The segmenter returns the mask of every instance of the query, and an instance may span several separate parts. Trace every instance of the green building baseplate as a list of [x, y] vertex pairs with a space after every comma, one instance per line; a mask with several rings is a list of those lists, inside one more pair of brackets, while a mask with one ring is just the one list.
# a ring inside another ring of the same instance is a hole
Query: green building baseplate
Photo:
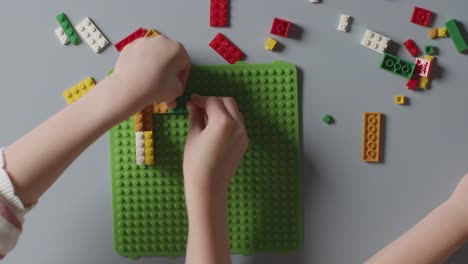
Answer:
[[[228, 65], [192, 66], [185, 94], [195, 93], [217, 96], [230, 96], [235, 98], [244, 117], [250, 143], [243, 161], [231, 181], [228, 192], [228, 221], [231, 252], [240, 254], [249, 255], [255, 252], [286, 252], [298, 249], [302, 240], [299, 164], [299, 133], [297, 73], [295, 66], [282, 62], [252, 65], [241, 63]], [[137, 166], [135, 160], [135, 142], [132, 117], [112, 128], [110, 132], [110, 154], [113, 212], [114, 242], [115, 249], [120, 255], [132, 258], [143, 256], [177, 256], [185, 254], [188, 228], [183, 185], [182, 160], [184, 145], [188, 127], [187, 113], [174, 113], [170, 114], [153, 114], [153, 121], [155, 166]]]

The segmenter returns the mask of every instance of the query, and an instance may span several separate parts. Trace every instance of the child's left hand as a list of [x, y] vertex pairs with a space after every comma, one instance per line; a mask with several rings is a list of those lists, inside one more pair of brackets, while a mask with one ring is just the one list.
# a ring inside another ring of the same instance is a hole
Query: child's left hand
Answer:
[[166, 103], [170, 109], [176, 106], [175, 98], [183, 94], [190, 68], [190, 58], [183, 45], [176, 41], [170, 40], [163, 36], [159, 36], [155, 38], [142, 38], [125, 47], [120, 55], [116, 64], [115, 70], [111, 77], [118, 79], [118, 83], [123, 84], [117, 86], [121, 90], [114, 93], [118, 98], [123, 98], [121, 107], [128, 107], [135, 112], [154, 102]]

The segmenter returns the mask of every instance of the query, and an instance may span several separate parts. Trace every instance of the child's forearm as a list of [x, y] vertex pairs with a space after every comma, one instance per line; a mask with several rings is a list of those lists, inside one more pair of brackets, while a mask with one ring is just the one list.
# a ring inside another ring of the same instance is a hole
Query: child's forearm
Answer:
[[465, 218], [462, 218], [456, 208], [450, 202], [446, 202], [437, 208], [406, 233], [383, 249], [365, 263], [411, 263], [415, 264], [430, 263], [440, 263], [443, 261], [466, 241], [467, 237]]
[[117, 77], [111, 76], [100, 83], [79, 100], [51, 117], [5, 149], [6, 168], [14, 185], [16, 194], [26, 205], [36, 203], [39, 198], [55, 181], [79, 154], [111, 127], [126, 117], [128, 109], [118, 105], [118, 99], [112, 91], [121, 85]]
[[227, 221], [227, 195], [225, 192], [214, 195], [209, 192], [201, 194], [189, 194], [186, 198], [189, 223], [189, 230], [187, 246], [186, 264], [224, 264], [231, 263]]

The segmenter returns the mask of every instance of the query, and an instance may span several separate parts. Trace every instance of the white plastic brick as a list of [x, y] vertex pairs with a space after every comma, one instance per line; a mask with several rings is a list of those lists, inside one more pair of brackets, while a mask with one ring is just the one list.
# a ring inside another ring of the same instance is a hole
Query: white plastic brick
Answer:
[[309, 2], [314, 3], [320, 3], [320, 0], [309, 0]]
[[382, 35], [369, 30], [366, 30], [366, 31], [362, 39], [361, 44], [362, 45], [380, 53], [383, 54], [388, 46], [390, 41], [390, 39]]
[[62, 44], [65, 45], [69, 44], [69, 39], [61, 27], [57, 27], [59, 28], [55, 29], [55, 33]]
[[96, 26], [89, 18], [86, 18], [76, 26], [76, 30], [78, 31], [82, 38], [84, 38], [90, 47], [97, 53], [98, 53], [103, 49], [109, 44], [109, 42], [104, 36], [102, 33]]
[[144, 151], [144, 132], [135, 132], [135, 141], [136, 159], [136, 164], [139, 165], [144, 165], [145, 158]]
[[337, 29], [338, 31], [347, 32], [349, 28], [349, 25], [351, 17], [349, 15], [341, 14], [339, 22]]

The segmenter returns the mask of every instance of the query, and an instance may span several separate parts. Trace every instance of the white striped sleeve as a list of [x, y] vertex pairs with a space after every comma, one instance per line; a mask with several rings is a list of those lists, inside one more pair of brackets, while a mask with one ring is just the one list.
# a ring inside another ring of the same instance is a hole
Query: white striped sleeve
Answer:
[[0, 149], [0, 260], [10, 251], [15, 247], [22, 230], [24, 219], [24, 215], [27, 211], [20, 199], [15, 195], [14, 188], [8, 175], [5, 168], [3, 153], [3, 149]]

